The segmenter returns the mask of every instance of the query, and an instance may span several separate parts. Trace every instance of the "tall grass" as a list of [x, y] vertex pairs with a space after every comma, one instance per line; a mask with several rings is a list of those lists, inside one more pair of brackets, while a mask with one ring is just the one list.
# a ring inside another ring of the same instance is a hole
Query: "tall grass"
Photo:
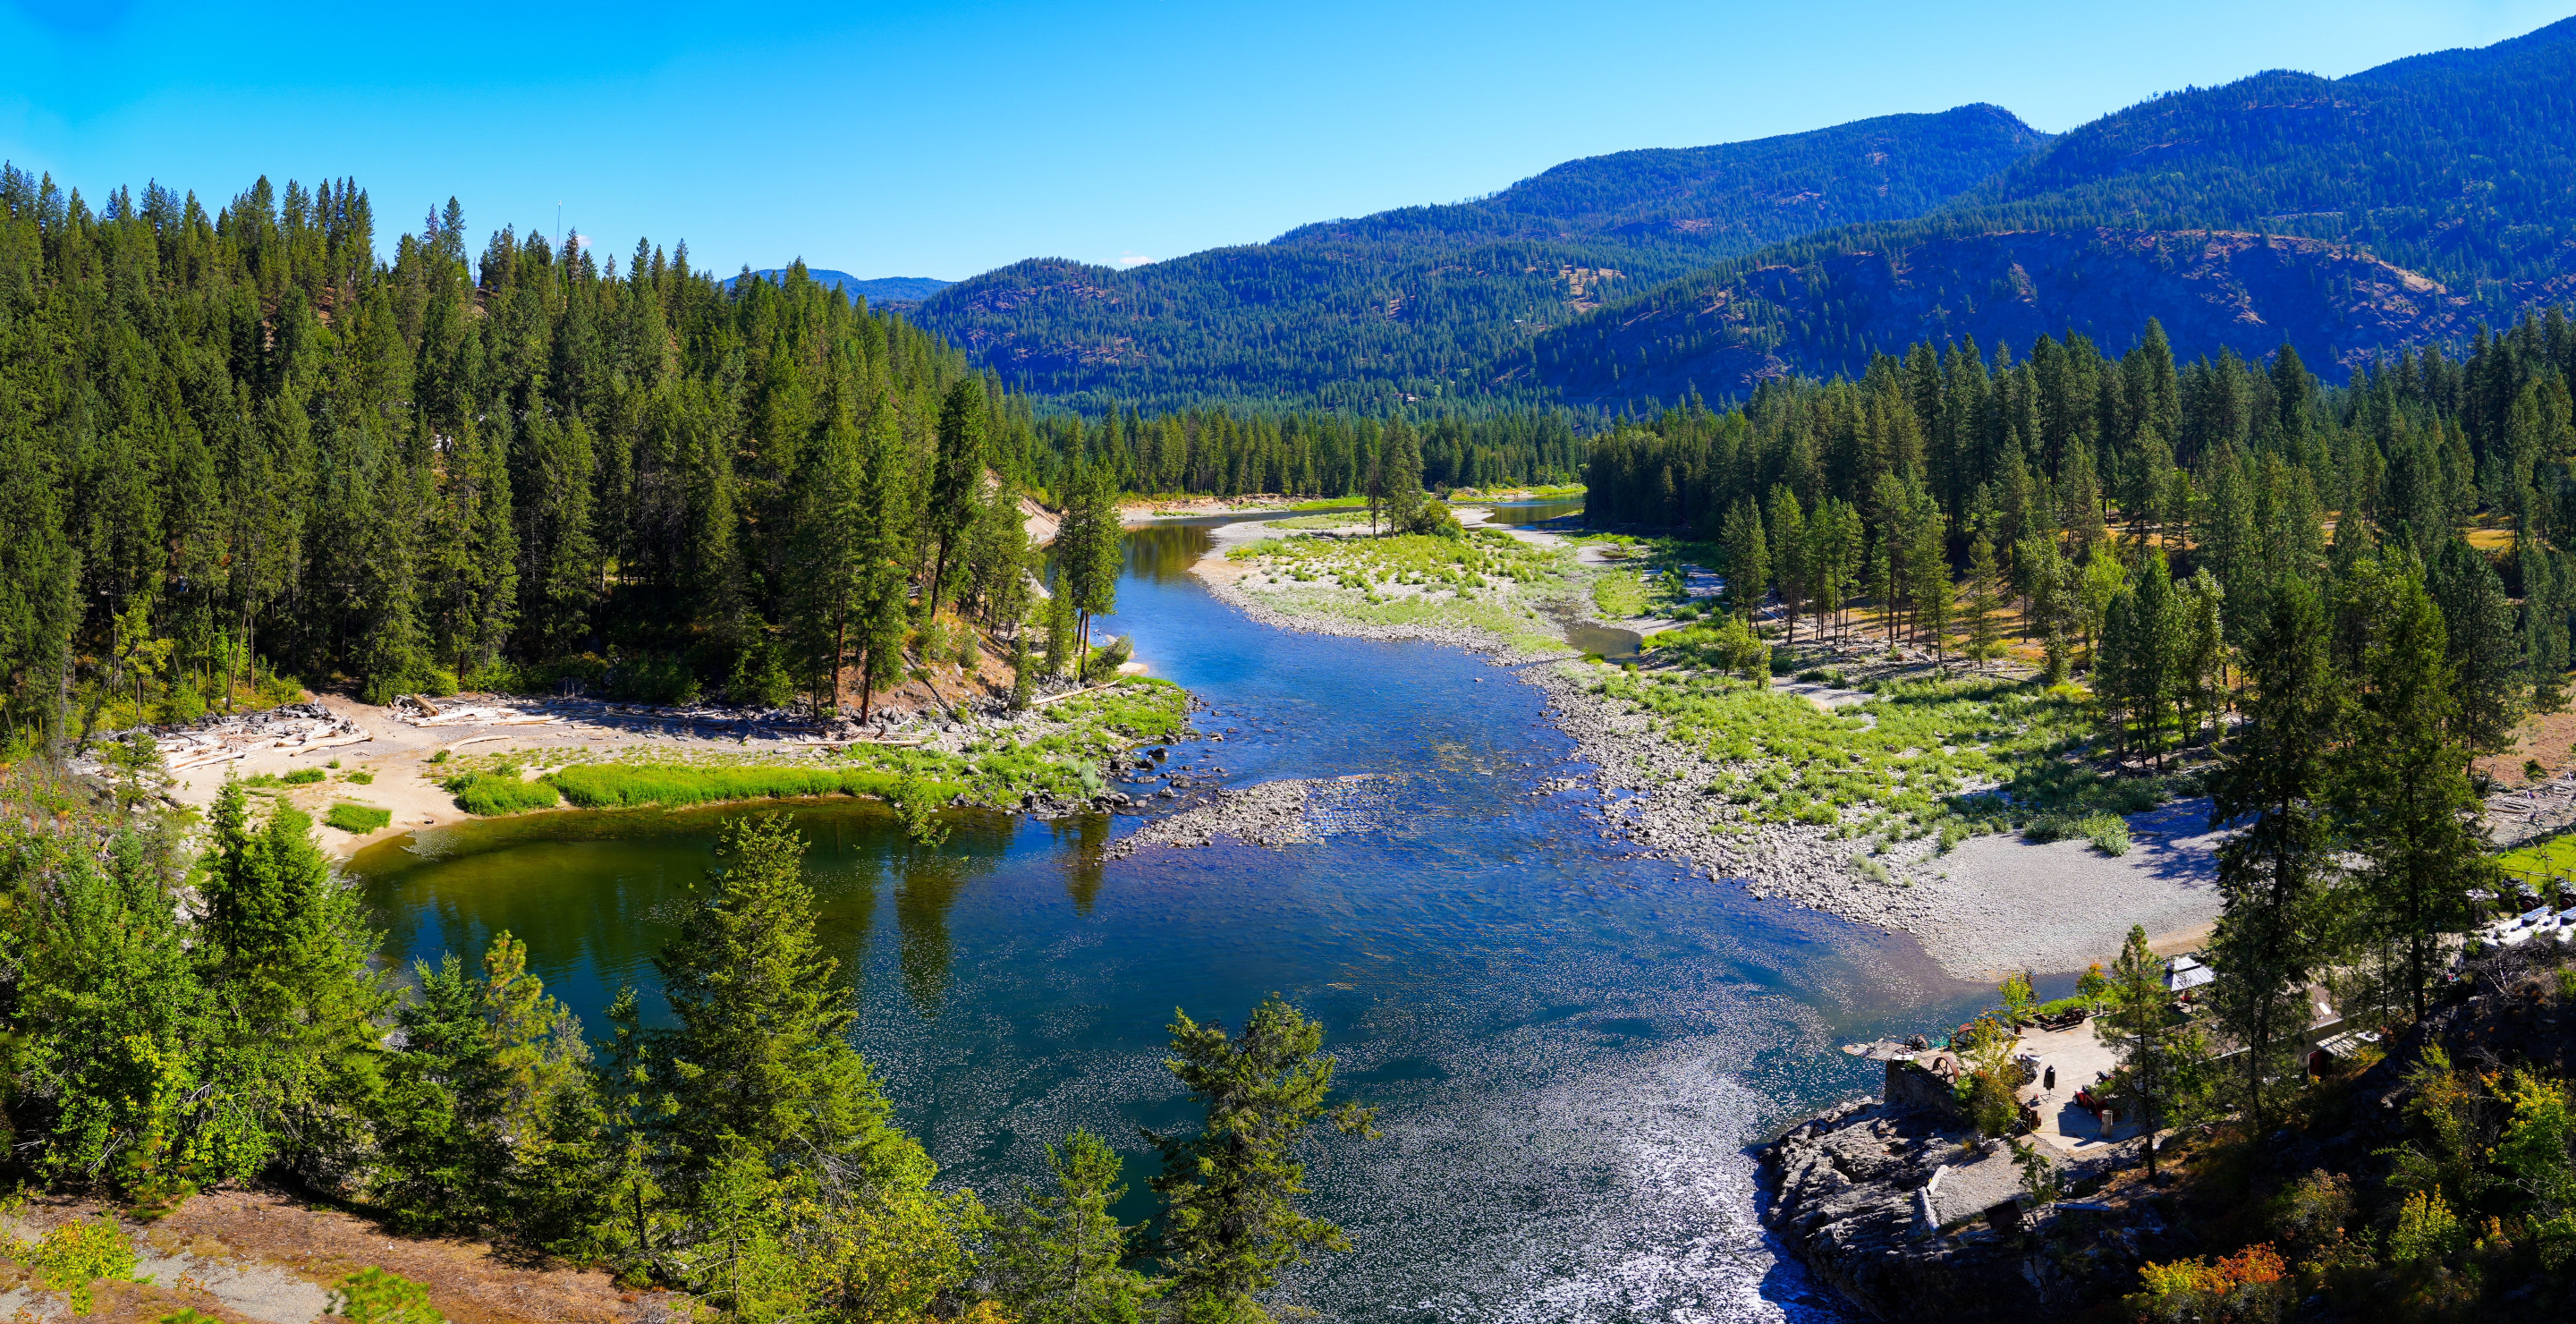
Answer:
[[346, 801], [333, 804], [323, 821], [330, 826], [353, 835], [364, 835], [389, 825], [391, 818], [391, 810]]
[[[702, 767], [655, 765], [600, 764], [574, 766], [558, 771], [549, 779], [569, 803], [582, 808], [679, 807], [722, 801], [823, 796], [838, 794], [891, 797], [903, 779], [900, 774], [881, 770], [758, 766]], [[955, 784], [931, 782], [922, 784], [942, 801], [958, 792]]]
[[469, 773], [451, 779], [445, 784], [460, 809], [475, 816], [495, 816], [555, 806], [561, 801], [556, 787], [544, 781], [522, 781], [514, 768], [504, 768], [485, 773]]

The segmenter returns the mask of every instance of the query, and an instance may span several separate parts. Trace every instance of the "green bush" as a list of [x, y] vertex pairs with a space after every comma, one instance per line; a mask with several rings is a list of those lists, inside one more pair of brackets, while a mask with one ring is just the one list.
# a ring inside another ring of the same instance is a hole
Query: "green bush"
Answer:
[[446, 1324], [446, 1317], [429, 1304], [426, 1287], [379, 1267], [369, 1267], [343, 1279], [334, 1293], [336, 1312], [354, 1324]]
[[99, 1281], [136, 1281], [135, 1272], [140, 1257], [113, 1220], [103, 1217], [60, 1224], [33, 1243], [13, 1242], [6, 1247], [9, 1256], [25, 1266], [45, 1289], [66, 1294], [73, 1315], [88, 1315], [94, 1303], [94, 1284]]
[[362, 769], [350, 771], [344, 779], [347, 783], [357, 785], [370, 785], [374, 780], [374, 773]]
[[2095, 809], [2088, 812], [2061, 811], [2043, 814], [2029, 822], [2023, 830], [2024, 839], [2036, 843], [2045, 843], [2075, 837], [2086, 839], [2105, 855], [2115, 857], [2124, 855], [2132, 844], [2125, 820], [2115, 813]]
[[364, 835], [390, 825], [391, 810], [346, 801], [334, 803], [323, 820], [329, 826], [354, 835]]
[[561, 798], [556, 787], [544, 781], [523, 781], [515, 769], [506, 766], [486, 773], [466, 773], [450, 779], [444, 784], [459, 809], [476, 816], [496, 816], [556, 806]]
[[2079, 827], [2083, 835], [2098, 850], [2106, 856], [2116, 857], [2124, 855], [2130, 847], [2131, 841], [2128, 827], [2124, 819], [2112, 814], [2097, 812], [2088, 815], [2080, 821]]
[[322, 782], [328, 776], [324, 769], [317, 767], [308, 767], [283, 774], [277, 779], [280, 785], [308, 785]]
[[679, 705], [693, 703], [701, 696], [701, 685], [695, 673], [681, 657], [658, 654], [642, 654], [621, 662], [609, 672], [611, 688], [618, 697], [658, 705]]

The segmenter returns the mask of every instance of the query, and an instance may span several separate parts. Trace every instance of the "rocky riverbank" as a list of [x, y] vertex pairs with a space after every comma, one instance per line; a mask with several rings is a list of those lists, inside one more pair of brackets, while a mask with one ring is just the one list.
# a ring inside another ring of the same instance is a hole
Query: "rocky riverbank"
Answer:
[[1915, 1090], [1904, 1087], [1913, 1065], [1891, 1061], [1887, 1098], [1846, 1102], [1801, 1123], [1758, 1152], [1768, 1195], [1762, 1218], [1783, 1250], [1864, 1317], [1895, 1321], [2025, 1321], [2063, 1316], [2134, 1281], [2139, 1263], [2189, 1253], [2153, 1208], [2151, 1193], [2130, 1172], [2143, 1156], [2139, 1141], [2110, 1148], [2081, 1160], [2054, 1159], [2051, 1165], [2070, 1197], [2033, 1208], [2023, 1193], [2021, 1171], [2007, 1145], [1976, 1136], [1936, 1082]]
[[[1617, 669], [1537, 636], [1522, 624], [1554, 609], [1583, 624], [1588, 573], [1576, 572], [1544, 599], [1535, 594], [1467, 599], [1417, 598], [1415, 620], [1384, 622], [1357, 591], [1244, 573], [1243, 562], [1218, 554], [1193, 567], [1215, 595], [1264, 624], [1286, 629], [1372, 639], [1422, 640], [1479, 652], [1549, 695], [1548, 718], [1576, 742], [1575, 757], [1593, 769], [1583, 781], [1598, 799], [1591, 814], [1650, 856], [1672, 861], [1716, 879], [1735, 880], [1753, 892], [1915, 937], [1946, 972], [1963, 979], [1986, 980], [2011, 970], [2071, 971], [2115, 953], [2130, 924], [2144, 924], [2161, 950], [2192, 946], [2217, 911], [2211, 838], [2189, 803], [2132, 819], [2138, 847], [2124, 857], [2106, 857], [2080, 841], [2033, 843], [2007, 836], [1973, 838], [1945, 857], [1926, 839], [1893, 842], [1877, 855], [1832, 825], [1731, 821], [1714, 830], [1722, 815], [1705, 788], [1729, 767], [1655, 733], [1653, 717], [1596, 691]], [[1219, 547], [1277, 535], [1259, 525], [1219, 529]], [[1788, 684], [1823, 705], [1862, 699], [1858, 694]]]

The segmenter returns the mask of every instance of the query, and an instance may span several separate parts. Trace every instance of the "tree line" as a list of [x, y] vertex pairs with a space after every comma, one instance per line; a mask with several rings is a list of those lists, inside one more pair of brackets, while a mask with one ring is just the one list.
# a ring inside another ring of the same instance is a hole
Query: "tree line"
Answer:
[[0, 726], [14, 745], [143, 720], [186, 721], [252, 692], [271, 674], [346, 680], [369, 698], [470, 687], [542, 688], [567, 679], [660, 701], [722, 691], [737, 702], [867, 706], [876, 689], [974, 625], [1014, 642], [1031, 611], [1020, 498], [1060, 504], [1101, 470], [1107, 493], [1357, 495], [1391, 435], [1418, 436], [1431, 483], [1458, 486], [1560, 480], [1580, 466], [1581, 442], [1564, 414], [1466, 422], [1105, 410], [1095, 419], [1039, 409], [976, 374], [949, 344], [813, 282], [803, 268], [725, 283], [642, 240], [622, 266], [575, 235], [560, 245], [504, 227], [469, 257], [461, 208], [452, 199], [378, 260], [370, 196], [347, 179], [276, 190], [264, 179], [215, 210], [170, 189], [116, 190], [99, 205], [12, 167], [0, 175], [0, 629]]
[[[1888, 638], [1943, 650], [1963, 628], [1981, 653], [2012, 627], [2045, 643], [2053, 675], [2102, 657], [2118, 703], [2140, 709], [2151, 744], [2182, 720], [2172, 706], [2205, 705], [2226, 647], [2243, 647], [2273, 584], [2309, 583], [2395, 548], [2414, 557], [2441, 605], [2483, 749], [2502, 739], [2522, 707], [2558, 703], [2576, 597], [2568, 557], [2576, 500], [2569, 380], [2576, 375], [2576, 330], [2557, 309], [2476, 339], [2461, 359], [2430, 348], [2358, 372], [2346, 388], [2324, 387], [2286, 346], [2265, 366], [2225, 353], [2178, 368], [2153, 321], [2124, 355], [2107, 357], [2082, 336], [2040, 339], [2018, 360], [2009, 347], [1916, 344], [1902, 358], [1881, 354], [1859, 380], [1776, 382], [1723, 414], [1692, 402], [1594, 438], [1585, 465], [1593, 519], [1689, 529], [1717, 543], [1750, 605], [1777, 593], [1790, 619], [1834, 620], [1857, 598], [1875, 603]], [[2123, 593], [2151, 595], [2145, 617], [2117, 604]], [[2143, 692], [2125, 695], [2134, 654]]]
[[940, 1185], [936, 1164], [903, 1128], [849, 1031], [856, 1009], [843, 970], [815, 939], [816, 902], [799, 866], [807, 845], [782, 816], [741, 820], [727, 830], [723, 860], [654, 961], [668, 1023], [647, 1023], [643, 994], [625, 989], [598, 1027], [584, 1027], [529, 970], [526, 944], [503, 932], [472, 962], [451, 954], [402, 978], [373, 959], [381, 941], [353, 888], [333, 875], [302, 814], [282, 801], [259, 813], [239, 782], [222, 789], [200, 852], [174, 818], [136, 818], [84, 788], [22, 769], [5, 788], [14, 826], [0, 842], [0, 1012], [10, 1044], [0, 1075], [13, 1176], [40, 1186], [165, 1209], [216, 1183], [261, 1179], [361, 1207], [402, 1232], [484, 1236], [692, 1293], [740, 1319], [1126, 1321], [1270, 1318], [1259, 1300], [1290, 1264], [1345, 1243], [1336, 1227], [1304, 1213], [1299, 1138], [1319, 1122], [1366, 1133], [1368, 1110], [1337, 1101], [1320, 1027], [1274, 996], [1234, 1031], [1175, 1012], [1168, 1061], [1177, 1086], [1205, 1106], [1204, 1125], [1141, 1137], [1159, 1154], [1157, 1215], [1143, 1226], [1117, 1220], [1123, 1163], [1105, 1139], [1079, 1130], [1049, 1148], [1044, 1178], [986, 1204], [976, 1192]]

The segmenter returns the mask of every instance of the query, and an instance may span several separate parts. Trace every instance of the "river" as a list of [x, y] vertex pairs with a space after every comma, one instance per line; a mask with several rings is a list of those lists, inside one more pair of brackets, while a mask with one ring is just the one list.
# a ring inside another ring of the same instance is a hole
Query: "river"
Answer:
[[[1912, 945], [1637, 858], [1590, 812], [1598, 792], [1535, 793], [1546, 779], [1578, 775], [1540, 692], [1452, 648], [1287, 633], [1248, 622], [1186, 573], [1217, 520], [1133, 529], [1112, 632], [1133, 635], [1138, 657], [1214, 705], [1198, 722], [1225, 742], [1176, 747], [1172, 763], [1222, 767], [1225, 782], [1372, 774], [1324, 844], [1273, 852], [1231, 845], [1102, 862], [1100, 848], [1133, 818], [1039, 822], [961, 811], [945, 847], [915, 851], [872, 801], [800, 807], [830, 944], [842, 954], [862, 995], [857, 1036], [899, 1109], [952, 1179], [999, 1199], [1041, 1166], [1040, 1145], [1086, 1125], [1129, 1155], [1127, 1217], [1145, 1216], [1150, 1161], [1135, 1129], [1185, 1126], [1191, 1111], [1160, 1063], [1173, 1008], [1231, 1023], [1275, 990], [1323, 1021], [1345, 1093], [1378, 1106], [1379, 1140], [1331, 1137], [1311, 1147], [1312, 1210], [1345, 1226], [1355, 1250], [1299, 1269], [1280, 1297], [1345, 1321], [1828, 1319], [1833, 1314], [1760, 1233], [1748, 1146], [1797, 1113], [1875, 1084], [1874, 1069], [1835, 1050], [1838, 1042], [1963, 1016], [1981, 993], [1942, 978]], [[352, 862], [403, 958], [476, 951], [500, 928], [526, 939], [536, 971], [592, 1024], [619, 985], [651, 986], [650, 958], [732, 809], [679, 813], [555, 814], [469, 824], [380, 844]]]

